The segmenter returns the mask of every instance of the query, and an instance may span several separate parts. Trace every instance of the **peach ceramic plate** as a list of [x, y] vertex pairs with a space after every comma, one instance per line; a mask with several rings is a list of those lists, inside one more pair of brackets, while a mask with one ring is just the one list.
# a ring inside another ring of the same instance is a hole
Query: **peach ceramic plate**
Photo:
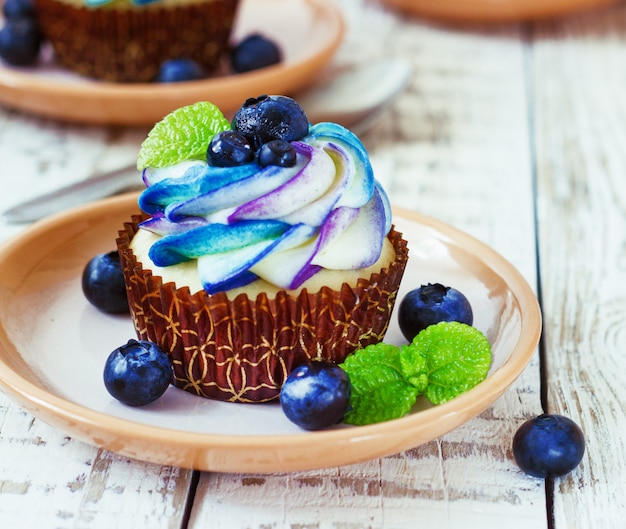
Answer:
[[616, 0], [380, 0], [390, 6], [420, 16], [460, 22], [498, 22], [537, 19], [561, 15], [588, 8], [616, 3]]
[[202, 100], [210, 100], [225, 112], [235, 111], [247, 98], [265, 93], [291, 94], [304, 87], [308, 86], [332, 57], [340, 43], [344, 32], [344, 23], [340, 14], [332, 4], [323, 0], [242, 0], [233, 34], [233, 43], [256, 30], [277, 41], [283, 51], [284, 59], [281, 64], [242, 74], [219, 75], [205, 80], [170, 84], [118, 84], [88, 80], [58, 68], [51, 63], [31, 68], [13, 68], [0, 64], [0, 103], [43, 116], [69, 121], [97, 124], [136, 125], [151, 125], [176, 108]]
[[[475, 310], [475, 325], [488, 336], [494, 352], [493, 366], [487, 379], [469, 392], [439, 407], [418, 406], [409, 416], [393, 421], [361, 427], [341, 425], [325, 431], [305, 432], [286, 420], [278, 404], [239, 404], [218, 402], [200, 398], [171, 386], [159, 400], [143, 408], [126, 407], [109, 396], [102, 382], [102, 368], [109, 353], [135, 335], [129, 317], [101, 314], [83, 298], [80, 277], [85, 265], [95, 254], [113, 249], [118, 228], [137, 210], [135, 193], [76, 208], [36, 223], [0, 248], [0, 385], [11, 398], [40, 419], [78, 439], [130, 457], [157, 463], [214, 471], [243, 472], [283, 472], [350, 464], [397, 453], [441, 436], [485, 410], [512, 384], [533, 356], [539, 338], [541, 321], [537, 300], [528, 284], [512, 265], [488, 247], [464, 233], [431, 218], [396, 208], [395, 222], [410, 243], [410, 259], [398, 299], [410, 289], [426, 282], [444, 282], [458, 288], [468, 296]], [[404, 344], [394, 315], [385, 341]]]

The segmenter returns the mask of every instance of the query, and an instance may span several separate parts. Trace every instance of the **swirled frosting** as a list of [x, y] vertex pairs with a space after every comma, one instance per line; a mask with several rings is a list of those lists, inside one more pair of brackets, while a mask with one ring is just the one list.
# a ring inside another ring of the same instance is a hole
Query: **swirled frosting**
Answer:
[[139, 7], [156, 3], [162, 0], [82, 0], [85, 6], [95, 8], [107, 5], [113, 5], [117, 4], [122, 5], [130, 5]]
[[296, 289], [321, 270], [356, 270], [368, 267], [378, 260], [387, 234], [391, 227], [391, 212], [387, 195], [374, 177], [368, 154], [358, 137], [337, 123], [320, 123], [310, 126], [308, 137], [292, 143], [298, 157], [294, 167], [261, 166], [255, 162], [235, 167], [215, 167], [201, 161], [189, 161], [165, 168], [144, 170], [143, 177], [147, 187], [139, 197], [139, 208], [152, 216], [139, 227], [158, 236], [149, 249], [149, 258], [157, 267], [167, 267], [195, 260], [201, 284], [208, 293], [240, 287], [261, 278], [279, 288]]

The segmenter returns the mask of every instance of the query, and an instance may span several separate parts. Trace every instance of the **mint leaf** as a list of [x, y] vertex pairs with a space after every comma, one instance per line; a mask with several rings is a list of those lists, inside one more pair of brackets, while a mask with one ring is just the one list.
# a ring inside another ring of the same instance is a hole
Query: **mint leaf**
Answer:
[[152, 167], [156, 168], [169, 166], [187, 160], [205, 160], [209, 142], [216, 133], [230, 129], [230, 124], [218, 107], [209, 102], [200, 102], [176, 109], [165, 117], [154, 126], [142, 144], [138, 155], [137, 168], [141, 170], [147, 167]]
[[[416, 336], [410, 346], [404, 349], [404, 355], [414, 357], [417, 351], [425, 360], [428, 377], [428, 384], [424, 392], [426, 398], [434, 404], [440, 404], [450, 400], [472, 388], [486, 378], [492, 359], [491, 348], [487, 339], [480, 331], [473, 327], [459, 322], [441, 322], [425, 329]], [[405, 376], [411, 376], [411, 372], [405, 368]]]
[[491, 348], [485, 336], [474, 327], [459, 322], [442, 322], [422, 330], [414, 339], [412, 343], [401, 348], [385, 343], [373, 344], [352, 354], [340, 365], [350, 378], [352, 391], [349, 410], [344, 417], [344, 422], [356, 425], [369, 424], [399, 418], [409, 413], [419, 395], [423, 394], [432, 404], [440, 404], [450, 400], [472, 388], [486, 377], [492, 361]]
[[409, 345], [402, 348], [399, 355], [399, 359], [402, 373], [406, 380], [412, 385], [421, 393], [425, 391], [429, 382], [429, 377], [426, 359], [421, 353], [420, 348]]
[[381, 343], [371, 345], [348, 357], [341, 366], [350, 378], [351, 386], [350, 410], [345, 415], [344, 422], [356, 425], [370, 424], [394, 419], [406, 415], [414, 404], [418, 394], [418, 390], [407, 382], [402, 374], [399, 359], [399, 350], [396, 346]]

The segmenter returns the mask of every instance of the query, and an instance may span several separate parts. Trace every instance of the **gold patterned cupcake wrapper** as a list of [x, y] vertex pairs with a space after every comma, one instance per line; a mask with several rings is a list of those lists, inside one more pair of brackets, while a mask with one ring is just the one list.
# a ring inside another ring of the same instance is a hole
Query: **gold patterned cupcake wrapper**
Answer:
[[174, 368], [174, 385], [201, 396], [220, 400], [244, 402], [259, 402], [272, 400], [278, 397], [283, 381], [294, 368], [311, 358], [322, 358], [340, 363], [356, 349], [382, 340], [387, 329], [399, 286], [408, 258], [408, 248], [400, 233], [392, 230], [389, 237], [396, 251], [396, 259], [389, 267], [371, 275], [370, 279], [360, 279], [354, 288], [344, 283], [339, 291], [324, 286], [318, 293], [310, 294], [304, 289], [297, 297], [281, 290], [272, 298], [260, 293], [255, 300], [242, 293], [230, 301], [225, 293], [209, 295], [203, 291], [191, 294], [187, 286], [177, 289], [175, 283], [165, 283], [138, 262], [129, 245], [143, 217], [135, 215], [119, 234], [117, 242], [124, 271], [131, 313], [138, 338], [155, 342], [171, 355]]
[[58, 62], [71, 70], [89, 77], [115, 82], [148, 82], [153, 81], [162, 62], [167, 59], [186, 58], [194, 59], [210, 71], [217, 67], [221, 57], [227, 48], [239, 0], [216, 0], [192, 2], [181, 6], [164, 7], [157, 3], [137, 8], [90, 8], [72, 5], [59, 0], [35, 0], [37, 21], [45, 37], [51, 42]]

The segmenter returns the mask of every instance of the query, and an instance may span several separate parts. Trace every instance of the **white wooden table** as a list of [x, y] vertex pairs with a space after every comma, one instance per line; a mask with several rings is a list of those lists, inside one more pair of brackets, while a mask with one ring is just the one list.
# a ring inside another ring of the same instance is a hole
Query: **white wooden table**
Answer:
[[[201, 473], [129, 460], [75, 441], [27, 414], [0, 393], [0, 527], [39, 528], [279, 528], [354, 529], [358, 528], [607, 529], [624, 527], [626, 516], [626, 175], [626, 3], [543, 22], [467, 28], [454, 27], [403, 17], [368, 0], [336, 0], [345, 13], [349, 31], [335, 61], [346, 64], [388, 55], [405, 57], [415, 65], [410, 86], [363, 137], [393, 203], [439, 218], [479, 238], [510, 260], [539, 292], [545, 329], [538, 353], [518, 381], [487, 412], [440, 439], [398, 455], [347, 467], [279, 475], [242, 475]], [[67, 125], [0, 108], [0, 210], [36, 194], [133, 161], [146, 130]], [[524, 420], [540, 413], [542, 408], [574, 418], [586, 432], [587, 450], [581, 465], [568, 476], [547, 482], [526, 476], [515, 465], [511, 450], [512, 435]], [[19, 233], [23, 226], [2, 225], [2, 240]]]

